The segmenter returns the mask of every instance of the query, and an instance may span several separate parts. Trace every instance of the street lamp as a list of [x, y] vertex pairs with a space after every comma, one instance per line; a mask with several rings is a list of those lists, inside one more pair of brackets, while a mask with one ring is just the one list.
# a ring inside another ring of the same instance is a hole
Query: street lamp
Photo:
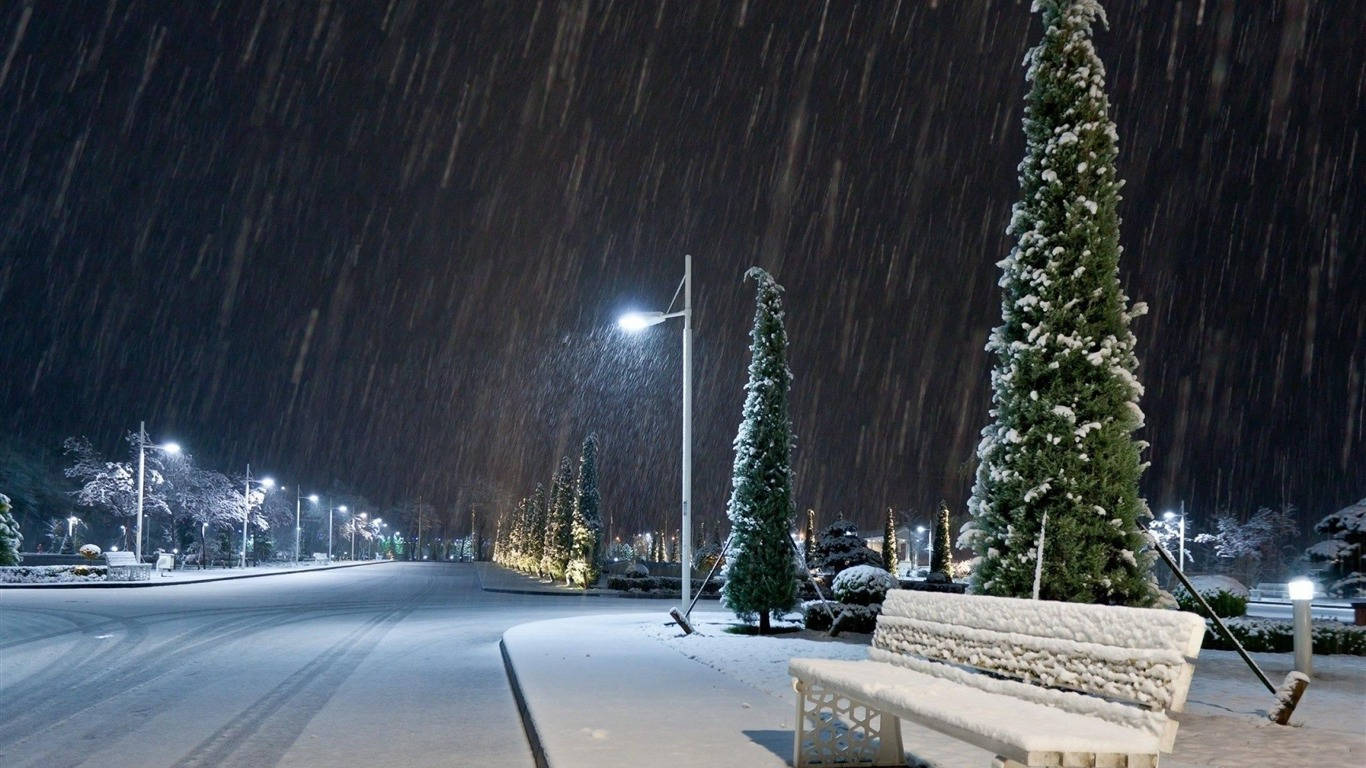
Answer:
[[73, 553], [75, 552], [74, 539], [74, 526], [81, 521], [74, 515], [67, 518], [68, 526], [68, 534], [67, 538], [71, 545]]
[[178, 443], [170, 442], [159, 445], [148, 445], [145, 427], [145, 421], [140, 421], [138, 440], [139, 455], [137, 499], [137, 515], [135, 533], [135, 557], [139, 563], [142, 559], [142, 551], [144, 503], [145, 454], [148, 447], [158, 448], [168, 455], [176, 455], [182, 450]]
[[[301, 507], [300, 486], [296, 485], [296, 519], [295, 534], [294, 563], [297, 568], [299, 564], [300, 539], [301, 527]], [[319, 497], [315, 494], [311, 494], [306, 497], [310, 502], [316, 504], [319, 502]]]
[[1184, 573], [1185, 550], [1184, 549], [1186, 522], [1186, 516], [1184, 510], [1184, 500], [1181, 505], [1181, 510], [1179, 514], [1169, 511], [1165, 512], [1163, 516], [1164, 520], [1170, 521], [1179, 517], [1179, 530], [1178, 534], [1179, 542], [1179, 550], [1177, 564], [1180, 572]]
[[[250, 493], [252, 482], [251, 472], [249, 463], [246, 468], [246, 477], [244, 483], [244, 517], [242, 533], [242, 542], [240, 558], [240, 567], [246, 568], [247, 537], [250, 512]], [[259, 480], [257, 483], [265, 492], [274, 487], [275, 483], [272, 478], [266, 477]]]
[[912, 576], [918, 569], [918, 557], [923, 537], [926, 532], [926, 528], [923, 526], [917, 526], [916, 531], [917, 535], [916, 540], [916, 550], [914, 554], [913, 561]]
[[685, 620], [690, 615], [691, 567], [691, 435], [692, 429], [691, 364], [692, 350], [691, 296], [692, 289], [691, 272], [691, 255], [685, 255], [685, 273], [669, 306], [670, 310], [681, 291], [683, 298], [682, 310], [677, 312], [633, 312], [622, 316], [617, 323], [624, 331], [638, 332], [677, 316], [683, 318], [682, 405], [682, 464], [681, 497], [682, 536], [681, 559], [681, 594]]
[[355, 536], [357, 525], [356, 523], [357, 519], [363, 520], [369, 517], [367, 513], [362, 512], [357, 516], [353, 516], [350, 527], [351, 541], [351, 550], [350, 559], [354, 561], [355, 557]]
[[332, 561], [333, 549], [333, 511], [339, 511], [346, 514], [348, 508], [345, 504], [338, 507], [329, 507], [328, 534], [328, 556], [327, 561], [330, 566]]

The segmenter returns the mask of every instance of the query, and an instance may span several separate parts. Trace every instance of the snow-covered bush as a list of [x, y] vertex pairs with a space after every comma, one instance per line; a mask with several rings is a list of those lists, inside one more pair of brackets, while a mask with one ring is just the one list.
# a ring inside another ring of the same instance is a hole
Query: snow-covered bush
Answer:
[[1366, 498], [1323, 518], [1315, 527], [1315, 531], [1333, 537], [1310, 547], [1306, 553], [1309, 559], [1324, 566], [1318, 574], [1325, 583], [1330, 594], [1345, 597], [1366, 595]]
[[877, 553], [868, 548], [866, 540], [858, 535], [856, 526], [848, 520], [840, 519], [827, 526], [817, 535], [813, 555], [816, 568], [829, 574], [837, 574], [847, 568], [863, 564], [876, 564], [880, 559]]
[[[1194, 588], [1209, 604], [1216, 614], [1222, 618], [1236, 617], [1245, 615], [1250, 592], [1242, 583], [1228, 576], [1216, 575], [1196, 575], [1189, 578]], [[1204, 615], [1204, 611], [1197, 601], [1184, 587], [1177, 585], [1173, 590], [1172, 594], [1181, 610]]]
[[78, 553], [87, 560], [93, 561], [99, 557], [102, 553], [101, 548], [94, 544], [85, 544], [79, 548]]
[[844, 632], [871, 633], [875, 630], [877, 617], [881, 611], [881, 604], [865, 605], [848, 604], [835, 601], [812, 600], [802, 603], [801, 610], [805, 628], [814, 631], [824, 631], [830, 628], [832, 614], [840, 623], [840, 630]]
[[[1224, 623], [1247, 651], [1287, 653], [1294, 650], [1294, 629], [1292, 621], [1242, 617], [1230, 619]], [[1313, 620], [1312, 625], [1312, 644], [1314, 653], [1366, 656], [1366, 627], [1356, 626], [1333, 620]], [[1203, 646], [1207, 649], [1228, 650], [1234, 649], [1208, 620]]]
[[28, 566], [0, 567], [0, 583], [21, 583], [30, 584], [99, 581], [105, 580], [107, 572], [106, 566], [64, 565], [53, 566]]
[[640, 563], [631, 563], [623, 570], [623, 575], [628, 578], [645, 578], [650, 575], [647, 567]]
[[886, 571], [871, 565], [857, 565], [841, 571], [834, 580], [832, 588], [836, 599], [842, 603], [856, 605], [880, 604], [884, 599], [887, 591], [898, 587], [898, 580]]
[[569, 585], [586, 589], [596, 585], [597, 571], [585, 561], [576, 559], [570, 561], [565, 572], [566, 581]]

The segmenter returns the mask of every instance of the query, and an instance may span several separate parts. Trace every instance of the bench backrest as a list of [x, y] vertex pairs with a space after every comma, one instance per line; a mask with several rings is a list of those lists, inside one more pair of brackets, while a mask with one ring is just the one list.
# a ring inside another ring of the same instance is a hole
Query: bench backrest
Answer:
[[897, 663], [899, 657], [927, 660], [941, 666], [981, 671], [1037, 687], [1090, 694], [1114, 702], [1132, 703], [1151, 711], [1181, 711], [1194, 669], [1188, 660], [1197, 656], [1205, 629], [1203, 618], [1189, 612], [900, 590], [888, 592], [873, 640], [873, 657]]
[[103, 553], [107, 564], [111, 566], [119, 566], [136, 565], [137, 561], [134, 553], [125, 551], [112, 551]]

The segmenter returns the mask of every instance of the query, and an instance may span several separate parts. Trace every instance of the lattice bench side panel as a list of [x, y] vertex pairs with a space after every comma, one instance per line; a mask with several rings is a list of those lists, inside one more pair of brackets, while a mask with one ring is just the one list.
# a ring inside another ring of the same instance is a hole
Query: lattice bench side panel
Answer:
[[820, 686], [798, 680], [793, 683], [797, 693], [796, 740], [794, 751], [794, 766], [860, 765], [865, 766], [904, 766], [905, 762], [900, 735], [900, 720], [836, 691], [829, 691]]

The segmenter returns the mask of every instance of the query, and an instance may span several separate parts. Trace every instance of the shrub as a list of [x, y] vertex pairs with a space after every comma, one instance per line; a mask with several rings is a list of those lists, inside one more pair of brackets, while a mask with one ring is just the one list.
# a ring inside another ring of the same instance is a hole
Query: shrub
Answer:
[[[1217, 615], [1222, 618], [1229, 618], [1240, 617], [1246, 615], [1247, 598], [1237, 595], [1225, 590], [1219, 590], [1213, 593], [1200, 592]], [[1190, 593], [1183, 588], [1175, 591], [1174, 594], [1179, 608], [1186, 611], [1204, 615], [1204, 610]]]
[[[1249, 652], [1292, 652], [1294, 647], [1294, 630], [1292, 621], [1240, 617], [1224, 622], [1230, 631]], [[1312, 638], [1313, 652], [1317, 654], [1336, 654], [1366, 656], [1366, 627], [1355, 626], [1332, 620], [1315, 620], [1312, 624]], [[1203, 647], [1216, 650], [1234, 650], [1232, 646], [1208, 619]]]
[[78, 553], [87, 560], [93, 561], [101, 555], [101, 549], [97, 545], [91, 544], [85, 544], [79, 548]]
[[875, 630], [877, 617], [881, 610], [881, 605], [855, 605], [832, 601], [812, 600], [802, 604], [803, 623], [806, 628], [815, 631], [829, 630], [831, 623], [831, 613], [839, 620], [841, 616], [841, 632], [871, 633]]
[[645, 578], [649, 576], [649, 571], [647, 567], [640, 563], [632, 563], [624, 569], [623, 575], [628, 578]]
[[847, 604], [858, 605], [880, 604], [884, 600], [887, 591], [898, 587], [898, 580], [883, 569], [869, 565], [857, 565], [843, 570], [835, 577], [832, 588], [837, 601]]

